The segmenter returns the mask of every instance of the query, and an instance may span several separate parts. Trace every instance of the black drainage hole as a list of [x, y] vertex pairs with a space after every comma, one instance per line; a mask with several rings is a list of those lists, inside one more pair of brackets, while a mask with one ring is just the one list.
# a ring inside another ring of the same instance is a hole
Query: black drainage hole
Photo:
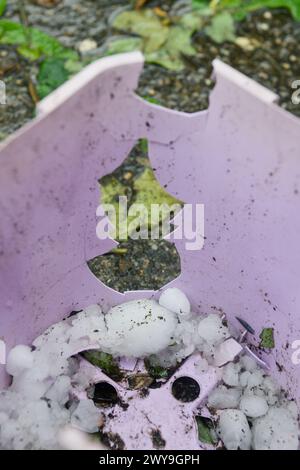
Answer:
[[100, 382], [96, 384], [95, 384], [93, 388], [93, 394], [92, 398], [95, 404], [95, 405], [106, 406], [112, 406], [118, 403], [119, 399], [118, 394], [116, 390], [110, 383], [106, 382]]
[[197, 399], [200, 394], [200, 387], [197, 381], [190, 377], [180, 377], [173, 382], [172, 389], [172, 393], [175, 398], [179, 401], [184, 402], [191, 402]]

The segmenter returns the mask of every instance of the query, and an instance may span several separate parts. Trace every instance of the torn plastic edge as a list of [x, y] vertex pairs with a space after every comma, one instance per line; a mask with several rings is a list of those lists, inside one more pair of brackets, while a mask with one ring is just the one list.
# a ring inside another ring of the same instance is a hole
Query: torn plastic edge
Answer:
[[279, 97], [278, 95], [241, 72], [230, 66], [226, 64], [219, 59], [214, 59], [212, 63], [213, 65], [213, 79], [217, 81], [219, 75], [237, 86], [242, 89], [246, 92], [254, 96], [267, 104], [273, 104], [279, 102]]

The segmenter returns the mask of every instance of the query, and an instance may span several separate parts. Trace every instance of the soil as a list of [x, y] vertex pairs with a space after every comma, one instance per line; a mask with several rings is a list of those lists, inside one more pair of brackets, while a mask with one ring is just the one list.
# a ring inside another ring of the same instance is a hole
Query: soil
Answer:
[[161, 449], [165, 447], [166, 446], [166, 442], [164, 438], [163, 438], [159, 429], [153, 429], [151, 432], [151, 437], [154, 449]]

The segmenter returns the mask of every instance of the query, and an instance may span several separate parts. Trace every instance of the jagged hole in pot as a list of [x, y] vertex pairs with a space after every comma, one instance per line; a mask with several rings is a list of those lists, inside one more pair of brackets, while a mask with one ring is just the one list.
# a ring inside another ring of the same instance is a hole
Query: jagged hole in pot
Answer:
[[[96, 277], [109, 287], [121, 292], [136, 290], [157, 290], [179, 276], [181, 271], [180, 256], [174, 244], [161, 238], [151, 239], [149, 234], [148, 239], [135, 239], [119, 240], [118, 248], [88, 261], [88, 266]], [[152, 168], [148, 156], [148, 147], [146, 139], [141, 139], [133, 148], [122, 165], [112, 173], [103, 177], [99, 182], [101, 187], [102, 203], [118, 204], [119, 196], [126, 196], [129, 208], [135, 203], [145, 203], [146, 208], [150, 202], [157, 203], [161, 200], [170, 204], [174, 203], [183, 206], [182, 202], [175, 199], [167, 191], [167, 187], [162, 188], [155, 176], [155, 172]]]

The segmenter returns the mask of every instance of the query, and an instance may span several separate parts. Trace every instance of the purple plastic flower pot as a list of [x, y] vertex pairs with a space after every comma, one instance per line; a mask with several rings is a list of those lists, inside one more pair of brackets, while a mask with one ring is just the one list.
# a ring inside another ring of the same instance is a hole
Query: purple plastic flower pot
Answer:
[[[111, 250], [117, 244], [112, 240], [100, 241], [96, 236], [96, 210], [99, 200], [98, 180], [119, 166], [140, 137], [149, 140], [149, 155], [159, 181], [171, 194], [187, 203], [202, 203], [205, 207], [205, 242], [202, 251], [186, 251], [184, 240], [175, 242], [181, 258], [181, 275], [170, 284], [183, 290], [189, 297], [194, 311], [209, 313], [217, 310], [225, 313], [229, 321], [239, 329], [235, 316], [241, 317], [255, 328], [252, 344], [258, 344], [260, 331], [266, 327], [274, 328], [275, 348], [261, 356], [270, 365], [272, 374], [300, 402], [300, 367], [293, 358], [293, 343], [300, 339], [300, 251], [298, 246], [300, 229], [300, 151], [299, 147], [300, 121], [278, 106], [274, 94], [218, 60], [214, 62], [216, 85], [211, 95], [209, 110], [191, 114], [174, 111], [146, 102], [134, 93], [143, 64], [143, 58], [139, 52], [102, 59], [92, 64], [40, 103], [37, 118], [6, 141], [0, 148], [0, 337], [9, 349], [17, 343], [29, 343], [51, 324], [62, 319], [70, 312], [97, 302], [106, 308], [126, 300], [158, 295], [148, 291], [121, 294], [107, 287], [92, 274], [86, 261]], [[4, 367], [0, 365], [0, 386], [8, 383]]]

